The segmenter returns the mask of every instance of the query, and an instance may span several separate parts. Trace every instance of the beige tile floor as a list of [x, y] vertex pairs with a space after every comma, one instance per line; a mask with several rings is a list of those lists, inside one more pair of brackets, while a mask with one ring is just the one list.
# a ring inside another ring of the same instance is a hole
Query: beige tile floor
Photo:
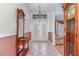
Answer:
[[62, 54], [53, 46], [52, 45], [49, 41], [31, 41], [29, 45], [29, 53], [28, 51], [27, 56], [62, 56]]

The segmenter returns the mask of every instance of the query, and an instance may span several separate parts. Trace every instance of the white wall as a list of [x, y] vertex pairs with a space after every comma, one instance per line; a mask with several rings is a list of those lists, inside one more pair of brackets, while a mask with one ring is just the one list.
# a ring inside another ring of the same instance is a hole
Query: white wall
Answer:
[[[17, 8], [20, 8], [23, 9], [24, 12], [26, 16], [25, 18], [26, 21], [25, 22], [26, 24], [25, 24], [26, 26], [25, 26], [25, 32], [29, 32], [29, 26], [28, 25], [29, 25], [29, 12], [26, 6], [25, 6], [25, 4], [20, 4], [20, 3], [19, 4], [14, 4], [14, 3], [11, 4], [11, 3], [9, 4], [8, 3], [3, 3], [2, 4], [0, 3], [0, 37], [9, 36], [9, 35], [13, 35], [16, 34], [16, 10], [17, 10]], [[27, 28], [28, 27], [28, 28]]]
[[51, 20], [50, 18], [50, 23], [49, 28], [50, 26], [50, 31], [53, 33], [52, 38], [53, 36], [52, 42], [53, 40], [52, 44], [55, 45], [55, 14], [52, 10], [50, 13]]

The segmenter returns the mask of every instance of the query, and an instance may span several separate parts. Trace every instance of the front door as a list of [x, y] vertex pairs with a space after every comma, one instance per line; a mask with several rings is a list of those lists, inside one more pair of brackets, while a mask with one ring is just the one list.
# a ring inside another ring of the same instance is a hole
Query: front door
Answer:
[[43, 41], [44, 39], [44, 41], [48, 40], [48, 34], [47, 27], [48, 27], [46, 22], [41, 22], [40, 25], [40, 40]]
[[48, 40], [48, 31], [47, 27], [48, 27], [46, 22], [33, 22], [32, 31], [32, 40], [36, 40], [34, 41], [38, 40], [43, 41]]

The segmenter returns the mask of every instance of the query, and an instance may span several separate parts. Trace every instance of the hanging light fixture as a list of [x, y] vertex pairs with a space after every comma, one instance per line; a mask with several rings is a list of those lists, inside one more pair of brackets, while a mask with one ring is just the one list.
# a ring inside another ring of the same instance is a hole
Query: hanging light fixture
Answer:
[[39, 9], [38, 13], [41, 14], [41, 6], [39, 5], [38, 7]]

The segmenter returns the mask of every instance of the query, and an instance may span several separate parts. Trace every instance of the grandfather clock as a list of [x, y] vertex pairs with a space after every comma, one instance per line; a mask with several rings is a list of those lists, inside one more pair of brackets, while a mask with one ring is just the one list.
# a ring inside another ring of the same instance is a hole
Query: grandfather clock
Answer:
[[22, 55], [20, 56], [24, 56], [26, 53], [25, 45], [26, 41], [24, 37], [24, 24], [25, 18], [24, 20], [25, 15], [22, 9], [18, 9], [17, 7], [17, 29], [16, 42], [16, 55], [18, 56]]
[[64, 5], [63, 3], [64, 17], [64, 55], [67, 56], [71, 56], [69, 55], [74, 56], [79, 56], [79, 4], [77, 3], [65, 3]]

